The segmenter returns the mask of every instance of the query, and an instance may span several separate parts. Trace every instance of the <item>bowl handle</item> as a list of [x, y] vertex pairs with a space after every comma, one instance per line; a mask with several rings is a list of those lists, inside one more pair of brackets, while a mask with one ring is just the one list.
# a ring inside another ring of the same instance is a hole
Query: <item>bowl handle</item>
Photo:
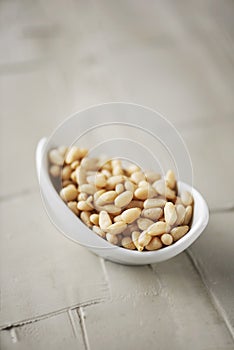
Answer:
[[43, 153], [47, 140], [47, 138], [43, 137], [45, 138], [43, 138], [38, 142], [36, 150], [36, 167], [38, 180], [40, 181], [40, 175], [42, 159]]

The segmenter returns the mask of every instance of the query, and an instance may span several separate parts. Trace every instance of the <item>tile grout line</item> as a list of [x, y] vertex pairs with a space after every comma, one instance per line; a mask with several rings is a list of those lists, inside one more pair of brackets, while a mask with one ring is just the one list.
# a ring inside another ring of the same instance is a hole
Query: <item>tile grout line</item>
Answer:
[[84, 307], [98, 304], [104, 302], [105, 302], [105, 298], [98, 298], [100, 299], [95, 299], [88, 302], [84, 303], [77, 304], [70, 307], [51, 312], [47, 314], [37, 316], [37, 317], [30, 319], [28, 319], [7, 324], [0, 326], [0, 331], [8, 330], [10, 331], [11, 329], [32, 323], [41, 321], [42, 320], [47, 319], [51, 317], [54, 317], [63, 313], [65, 313], [69, 311], [69, 310], [73, 310], [78, 308], [80, 307]]
[[79, 338], [78, 327], [77, 328], [78, 324], [80, 327], [80, 322], [79, 318], [77, 314], [77, 309], [69, 309], [68, 311], [68, 315], [72, 328], [75, 338]]
[[205, 279], [205, 274], [203, 273], [199, 263], [192, 253], [188, 248], [185, 252], [200, 277], [202, 282], [213, 305], [218, 314], [223, 320], [234, 342], [234, 330], [227, 316], [225, 311], [216, 297], [212, 291], [208, 286]]
[[77, 312], [80, 322], [80, 324], [82, 335], [85, 348], [85, 350], [90, 350], [90, 347], [88, 337], [87, 330], [85, 324], [85, 314], [84, 309], [83, 307], [79, 307], [78, 309], [77, 307]]

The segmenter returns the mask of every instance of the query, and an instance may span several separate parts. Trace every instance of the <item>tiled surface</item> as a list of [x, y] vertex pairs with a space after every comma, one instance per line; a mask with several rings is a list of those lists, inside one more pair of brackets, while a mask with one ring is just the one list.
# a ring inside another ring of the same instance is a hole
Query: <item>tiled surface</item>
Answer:
[[27, 349], [34, 350], [41, 350], [48, 349], [55, 350], [74, 349], [85, 350], [85, 347], [82, 330], [79, 324], [79, 320], [77, 314], [76, 315], [71, 310], [70, 312], [57, 315], [28, 324], [16, 327], [0, 332], [0, 341], [1, 349], [17, 349], [23, 350]]
[[[0, 192], [1, 208], [0, 262], [1, 306], [0, 326], [8, 329], [0, 331], [1, 349], [95, 349], [104, 348], [153, 349], [157, 343], [163, 349], [188, 349], [217, 350], [233, 350], [233, 297], [234, 293], [233, 270], [233, 211], [228, 211], [233, 205], [233, 137], [234, 89], [233, 50], [233, 2], [226, 0], [173, 1], [169, 0], [145, 3], [141, 1], [60, 1], [2, 0], [0, 4], [0, 62], [1, 146]], [[127, 267], [105, 262], [58, 234], [44, 212], [37, 186], [34, 159], [36, 144], [41, 137], [49, 135], [64, 118], [82, 108], [108, 101], [131, 101], [157, 109], [173, 123], [185, 140], [191, 155], [194, 171], [194, 184], [204, 195], [212, 211], [209, 225], [202, 237], [190, 249], [194, 265], [185, 253], [168, 262], [150, 267]]]
[[234, 270], [233, 272], [234, 260], [233, 246], [234, 238], [234, 232], [233, 228], [234, 224], [234, 217], [233, 212], [224, 212], [222, 213], [212, 214], [210, 220], [209, 226], [197, 242], [196, 241], [189, 250], [192, 257], [196, 263], [205, 283], [211, 294], [214, 302], [227, 321], [230, 330], [234, 335]]

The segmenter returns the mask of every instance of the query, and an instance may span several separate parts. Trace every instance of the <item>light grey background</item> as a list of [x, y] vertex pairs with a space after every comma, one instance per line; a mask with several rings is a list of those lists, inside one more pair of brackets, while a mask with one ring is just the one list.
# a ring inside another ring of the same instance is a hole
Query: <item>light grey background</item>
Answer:
[[[206, 350], [230, 350], [234, 348], [233, 336], [234, 332], [234, 254], [233, 209], [234, 195], [233, 134], [234, 90], [233, 31], [234, 2], [226, 0], [177, 1], [135, 1], [21, 0], [1, 0], [0, 5], [0, 78], [1, 129], [1, 200], [0, 273], [1, 295], [0, 335], [1, 349], [121, 349], [187, 349]], [[85, 107], [107, 101], [125, 101], [146, 105], [159, 111], [173, 123], [187, 143], [194, 167], [194, 183], [207, 200], [211, 211], [210, 222], [205, 232], [189, 251], [167, 262], [152, 266], [138, 267], [126, 267], [103, 261], [59, 234], [50, 222], [43, 209], [36, 177], [34, 157], [36, 144], [41, 137], [49, 135], [64, 118]]]

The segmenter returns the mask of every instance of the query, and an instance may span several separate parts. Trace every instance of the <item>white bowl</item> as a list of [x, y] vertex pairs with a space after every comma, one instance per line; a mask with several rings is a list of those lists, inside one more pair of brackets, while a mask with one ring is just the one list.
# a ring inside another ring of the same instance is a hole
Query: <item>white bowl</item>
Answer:
[[[194, 198], [194, 210], [192, 223], [189, 232], [179, 240], [170, 246], [161, 249], [157, 251], [142, 251], [144, 252], [133, 251], [120, 247], [112, 245], [108, 242], [97, 235], [84, 224], [81, 220], [76, 217], [73, 213], [61, 199], [51, 181], [48, 171], [48, 151], [53, 147], [68, 143], [69, 138], [68, 131], [75, 134], [74, 127], [74, 121], [78, 122], [75, 115], [71, 124], [67, 130], [64, 129], [64, 124], [68, 125], [71, 120], [70, 118], [56, 130], [55, 134], [50, 139], [42, 138], [38, 144], [36, 152], [36, 161], [37, 171], [41, 192], [45, 207], [49, 217], [57, 228], [67, 237], [80, 244], [86, 247], [94, 253], [106, 259], [119, 263], [131, 265], [140, 265], [160, 262], [171, 258], [182, 252], [192, 244], [201, 234], [207, 225], [209, 217], [209, 213], [207, 205], [201, 194], [191, 186], [181, 181], [178, 182], [178, 189], [179, 193], [184, 190], [190, 191]], [[134, 155], [136, 153], [133, 146]]]

